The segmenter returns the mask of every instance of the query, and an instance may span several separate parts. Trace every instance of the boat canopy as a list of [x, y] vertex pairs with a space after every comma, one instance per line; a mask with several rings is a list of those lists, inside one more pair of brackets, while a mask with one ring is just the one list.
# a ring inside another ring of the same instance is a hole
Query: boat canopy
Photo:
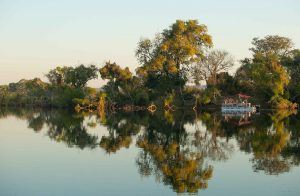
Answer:
[[252, 97], [244, 94], [238, 93], [240, 94], [237, 94], [240, 98], [247, 99]]

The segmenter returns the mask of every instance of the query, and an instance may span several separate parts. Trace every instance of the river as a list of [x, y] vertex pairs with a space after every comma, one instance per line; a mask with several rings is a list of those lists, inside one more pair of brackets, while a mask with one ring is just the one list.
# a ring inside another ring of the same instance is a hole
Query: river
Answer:
[[191, 110], [166, 111], [146, 112], [120, 112], [112, 114], [75, 113], [63, 110], [15, 109], [1, 108], [0, 113], [0, 195], [26, 195], [30, 196], [39, 195], [47, 196], [60, 195], [167, 195], [185, 194], [206, 195], [300, 195], [300, 115], [295, 112], [281, 111], [262, 112], [258, 114], [222, 114], [216, 111], [204, 111], [196, 113]]

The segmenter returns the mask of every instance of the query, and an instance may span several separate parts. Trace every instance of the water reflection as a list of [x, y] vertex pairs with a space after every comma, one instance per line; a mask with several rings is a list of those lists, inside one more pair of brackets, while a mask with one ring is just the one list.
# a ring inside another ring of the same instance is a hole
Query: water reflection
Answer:
[[12, 115], [16, 116], [17, 118], [27, 120], [29, 128], [33, 129], [35, 132], [39, 132], [46, 125], [47, 129], [46, 135], [52, 140], [54, 140], [57, 142], [61, 142], [65, 143], [69, 147], [73, 147], [75, 146], [81, 149], [88, 148], [93, 148], [97, 147], [98, 143], [97, 142], [98, 138], [87, 133], [87, 127], [83, 125], [84, 116], [75, 114], [64, 110], [54, 110], [48, 111], [42, 110], [16, 109], [3, 109], [3, 107], [0, 111], [0, 118], [3, 118], [7, 116]]
[[[247, 114], [221, 114], [217, 112], [207, 112], [195, 113], [191, 111], [158, 111], [152, 114], [145, 112], [105, 114], [77, 114], [66, 111], [53, 110], [49, 111], [21, 109], [1, 109], [0, 110], [0, 119], [11, 115], [27, 121], [29, 128], [38, 133], [45, 128], [47, 136], [52, 140], [63, 143], [70, 147], [75, 147], [80, 149], [91, 148], [101, 148], [108, 153], [117, 153], [121, 148], [125, 149], [134, 144], [139, 150], [135, 160], [137, 169], [141, 176], [155, 176], [156, 180], [170, 187], [177, 192], [197, 192], [208, 187], [209, 181], [213, 176], [213, 162], [218, 161], [227, 161], [236, 150], [251, 154], [251, 164], [255, 172], [261, 171], [269, 175], [277, 175], [289, 171], [300, 164], [300, 116], [294, 111], [271, 112], [251, 115]], [[106, 127], [108, 133], [100, 137], [90, 134], [88, 130], [97, 128], [99, 124]], [[96, 119], [94, 122], [89, 121], [92, 115]]]

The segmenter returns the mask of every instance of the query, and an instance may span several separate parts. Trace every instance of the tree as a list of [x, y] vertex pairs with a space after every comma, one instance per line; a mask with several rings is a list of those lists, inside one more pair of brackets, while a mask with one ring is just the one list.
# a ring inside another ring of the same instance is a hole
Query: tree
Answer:
[[216, 86], [217, 82], [217, 75], [222, 72], [226, 71], [234, 65], [234, 61], [232, 57], [228, 54], [228, 52], [221, 50], [215, 50], [211, 51], [203, 58], [198, 62], [196, 64], [193, 68], [192, 75], [196, 84], [199, 84], [201, 80], [205, 80], [208, 86], [209, 85]]
[[297, 103], [300, 103], [300, 50], [298, 49], [294, 49], [296, 50], [291, 51], [291, 55], [283, 58], [282, 60], [282, 64], [286, 67], [289, 73], [290, 77], [290, 83], [288, 87], [290, 96], [292, 101], [297, 101]]
[[274, 101], [276, 102], [279, 98], [284, 96], [285, 89], [289, 83], [289, 76], [287, 72], [277, 59], [275, 56], [269, 55], [265, 57], [257, 53], [251, 61], [244, 61], [241, 67], [246, 67], [246, 74], [247, 80], [252, 82], [256, 94], [262, 94], [265, 101]]
[[[194, 62], [199, 61], [203, 56], [206, 49], [212, 46], [212, 41], [211, 36], [207, 33], [207, 29], [205, 25], [199, 25], [197, 20], [190, 20], [186, 21], [178, 20], [167, 29], [166, 29], [152, 41], [148, 39], [141, 40], [136, 51], [136, 55], [142, 66], [137, 69], [138, 76], [144, 78], [146, 86], [152, 89], [158, 89], [163, 92], [168, 93], [174, 89], [180, 89], [182, 95], [182, 88], [185, 84], [187, 80], [186, 74], [189, 66]], [[162, 89], [162, 85], [153, 86], [154, 83], [160, 83], [160, 79], [170, 84], [166, 88], [168, 89]]]
[[123, 69], [118, 65], [116, 63], [106, 62], [105, 64], [99, 71], [102, 79], [106, 79], [109, 80], [107, 84], [103, 87], [103, 89], [106, 93], [108, 95], [108, 99], [113, 102], [117, 102], [119, 104], [127, 100], [122, 100], [123, 96], [122, 97], [123, 93], [128, 93], [128, 91], [123, 89], [127, 87], [129, 82], [132, 78], [132, 74], [129, 69], [128, 67], [127, 67]]
[[254, 53], [260, 53], [264, 55], [271, 54], [280, 57], [288, 55], [291, 51], [294, 45], [290, 38], [280, 36], [276, 35], [272, 36], [273, 35], [268, 35], [261, 39], [257, 38], [257, 37], [253, 39], [252, 43], [253, 47], [249, 49]]
[[54, 69], [50, 70], [48, 74], [46, 74], [46, 76], [50, 82], [52, 84], [58, 86], [68, 85], [75, 88], [83, 88], [89, 80], [97, 78], [98, 76], [97, 74], [98, 70], [95, 65], [92, 65], [88, 66], [80, 65], [76, 67], [57, 67]]
[[234, 77], [228, 74], [228, 72], [222, 72], [218, 74], [217, 75], [217, 81], [216, 88], [220, 90], [221, 91], [223, 95], [233, 95], [239, 93], [238, 90], [239, 88], [236, 81]]
[[124, 68], [124, 69], [115, 63], [107, 62], [100, 70], [100, 74], [102, 79], [109, 79], [108, 83], [102, 88], [108, 96], [109, 101], [116, 102], [121, 105], [126, 104], [147, 105], [149, 101], [148, 97], [147, 90], [143, 85], [141, 78], [133, 76], [128, 67]]
[[128, 67], [127, 67], [123, 69], [118, 65], [114, 62], [115, 63], [111, 63], [110, 61], [108, 62], [105, 63], [105, 64], [99, 71], [102, 79], [106, 79], [117, 82], [123, 82], [132, 78], [132, 74], [129, 69]]
[[65, 74], [66, 76], [65, 82], [71, 86], [77, 88], [81, 88], [85, 87], [88, 81], [92, 79], [96, 79], [98, 76], [98, 70], [95, 65], [85, 66], [81, 64], [81, 65], [78, 66], [74, 68], [73, 67], [69, 67], [66, 72]]
[[157, 49], [161, 43], [162, 39], [162, 38], [161, 34], [157, 34], [153, 40], [151, 40], [147, 38], [141, 39], [138, 43], [138, 45], [135, 54], [138, 60], [141, 65], [146, 65], [150, 63], [151, 59], [153, 59], [156, 54], [157, 50]]
[[6, 105], [7, 103], [7, 96], [9, 92], [8, 91], [8, 86], [6, 85], [0, 85], [0, 105]]
[[247, 58], [241, 61], [242, 65], [239, 69], [236, 74], [236, 78], [238, 81], [239, 85], [243, 86], [250, 89], [249, 91], [256, 95], [256, 97], [261, 96], [263, 102], [268, 101], [273, 107], [278, 108], [293, 108], [297, 106], [286, 99], [289, 97], [286, 90], [290, 82], [290, 76], [287, 70], [283, 65], [284, 60], [288, 58], [291, 53], [292, 43], [290, 39], [284, 37], [276, 36], [267, 36], [263, 39], [254, 38], [252, 42], [253, 46], [250, 50], [254, 52], [253, 57], [251, 58]]
[[61, 67], [59, 66], [54, 69], [50, 70], [46, 76], [47, 77], [49, 81], [52, 85], [61, 86], [65, 84], [65, 80], [66, 74], [68, 68], [64, 66], [65, 67]]

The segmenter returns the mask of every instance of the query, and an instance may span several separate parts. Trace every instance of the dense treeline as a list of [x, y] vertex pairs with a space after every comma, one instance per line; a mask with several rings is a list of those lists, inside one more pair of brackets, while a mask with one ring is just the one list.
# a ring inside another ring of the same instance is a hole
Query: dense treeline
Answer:
[[[266, 107], [279, 108], [295, 108], [300, 102], [300, 87], [299, 83], [300, 73], [300, 50], [294, 49], [292, 39], [275, 35], [262, 38], [253, 38], [251, 50], [252, 57], [241, 60], [240, 66], [234, 75], [229, 75], [228, 70], [234, 66], [234, 59], [227, 51], [214, 49], [212, 39], [205, 25], [201, 25], [195, 20], [182, 21], [178, 20], [168, 28], [159, 33], [152, 39], [141, 39], [138, 43], [135, 55], [140, 65], [133, 74], [128, 67], [124, 68], [114, 62], [106, 62], [104, 66], [98, 69], [95, 65], [86, 66], [82, 65], [75, 67], [58, 67], [52, 70], [46, 75], [50, 83], [43, 82], [39, 79], [27, 80], [22, 80], [17, 83], [0, 86], [0, 105], [27, 105], [61, 107], [72, 107], [76, 105], [81, 108], [96, 108], [105, 99], [109, 103], [122, 106], [129, 105], [147, 106], [152, 103], [169, 107], [173, 105], [180, 106], [194, 105], [219, 104], [223, 96], [230, 96], [239, 93], [244, 93], [253, 97], [253, 101]], [[100, 90], [86, 87], [87, 81], [97, 78], [99, 74], [107, 83]], [[202, 88], [203, 84], [207, 88]]]

